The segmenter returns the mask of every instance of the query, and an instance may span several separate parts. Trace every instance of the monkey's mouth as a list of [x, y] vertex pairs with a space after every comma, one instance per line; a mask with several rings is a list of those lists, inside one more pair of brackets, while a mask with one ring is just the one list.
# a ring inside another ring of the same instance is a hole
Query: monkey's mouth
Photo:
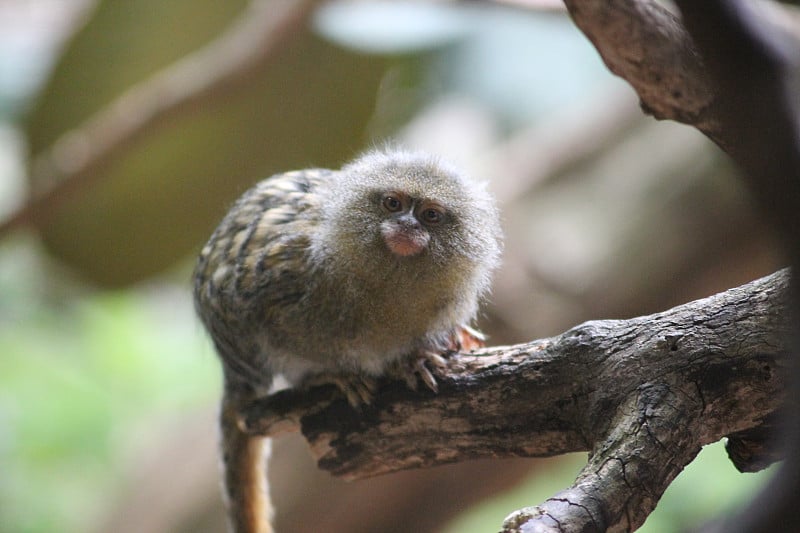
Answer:
[[382, 234], [388, 248], [393, 254], [403, 257], [412, 256], [421, 252], [427, 247], [429, 240], [429, 234], [421, 228], [404, 228], [393, 224], [382, 226]]

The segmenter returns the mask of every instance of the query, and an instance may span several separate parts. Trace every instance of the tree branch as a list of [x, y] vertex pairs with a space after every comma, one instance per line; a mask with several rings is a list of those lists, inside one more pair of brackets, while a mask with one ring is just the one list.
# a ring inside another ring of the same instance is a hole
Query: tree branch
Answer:
[[[692, 37], [678, 18], [655, 0], [563, 0], [576, 26], [588, 37], [599, 53], [609, 70], [626, 80], [638, 94], [643, 111], [659, 119], [670, 119], [693, 126], [705, 134], [733, 157], [744, 149], [738, 141], [737, 132], [731, 129], [723, 108], [729, 95], [720, 88], [712, 77]], [[789, 17], [776, 5], [774, 9], [762, 11], [775, 20], [781, 20], [783, 33], [798, 33], [796, 16]], [[703, 30], [713, 36], [718, 28], [712, 25]]]
[[[642, 107], [658, 118], [669, 118], [693, 125], [717, 143], [745, 170], [745, 178], [763, 213], [783, 239], [787, 256], [795, 269], [800, 267], [800, 121], [796, 97], [800, 87], [797, 58], [798, 26], [796, 17], [776, 16], [780, 9], [776, 3], [735, 0], [700, 1], [676, 0], [687, 27], [652, 0], [564, 0], [574, 20], [594, 44], [610, 69], [628, 81], [641, 97]], [[795, 357], [793, 366], [784, 371], [791, 378], [790, 401], [780, 429], [771, 436], [783, 440], [783, 449], [792, 452], [771, 483], [746, 509], [713, 525], [713, 531], [786, 531], [800, 528], [796, 513], [800, 483], [800, 456], [796, 451], [800, 445], [800, 358]], [[763, 428], [735, 435], [728, 449], [735, 461], [745, 458], [755, 464], [758, 456], [771, 457], [757, 446], [765, 441], [768, 432]], [[792, 292], [791, 314], [800, 313], [800, 288], [795, 285]], [[791, 337], [795, 356], [800, 348], [800, 330], [794, 330]]]
[[482, 457], [538, 457], [590, 450], [590, 459], [573, 486], [537, 507], [521, 510], [507, 519], [505, 531], [518, 531], [521, 524], [547, 526], [558, 523], [562, 531], [604, 531], [609, 528], [633, 529], [643, 523], [670, 482], [695, 457], [702, 445], [758, 427], [780, 407], [784, 391], [783, 368], [787, 363], [787, 270], [748, 284], [653, 315], [624, 320], [591, 321], [557, 336], [515, 346], [497, 347], [455, 356], [445, 374], [439, 377], [440, 393], [414, 392], [397, 382], [382, 382], [374, 404], [356, 413], [331, 386], [304, 391], [286, 390], [254, 403], [244, 414], [245, 425], [253, 435], [301, 429], [321, 467], [346, 480]]
[[[797, 61], [798, 39], [756, 9], [753, 3], [739, 0], [718, 0], [700, 4], [677, 0], [687, 27], [705, 59], [719, 92], [719, 116], [731, 142], [730, 154], [745, 171], [745, 178], [763, 212], [783, 239], [786, 253], [795, 269], [800, 268], [800, 110], [797, 105], [797, 95], [800, 88], [800, 68]], [[778, 439], [787, 456], [786, 461], [764, 489], [743, 509], [731, 516], [721, 517], [705, 531], [748, 532], [797, 531], [800, 527], [797, 511], [800, 488], [800, 331], [797, 319], [800, 312], [800, 286], [793, 281], [790, 301], [794, 327], [790, 337], [793, 352], [792, 365], [785, 374], [791, 377], [787, 405], [779, 431], [773, 432], [773, 438]]]
[[653, 0], [564, 0], [574, 22], [595, 46], [609, 70], [626, 80], [636, 91], [640, 98], [643, 110], [659, 119], [671, 119], [695, 126], [717, 142], [724, 136], [714, 109], [716, 95], [704, 66], [687, 31], [673, 14]]

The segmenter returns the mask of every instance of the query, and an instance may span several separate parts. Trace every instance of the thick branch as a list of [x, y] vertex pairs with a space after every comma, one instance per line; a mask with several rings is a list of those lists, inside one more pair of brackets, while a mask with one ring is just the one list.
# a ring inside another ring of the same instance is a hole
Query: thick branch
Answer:
[[[738, 141], [737, 131], [731, 128], [723, 106], [731, 94], [719, 87], [710, 74], [691, 36], [679, 19], [655, 0], [563, 0], [574, 22], [595, 46], [609, 70], [626, 80], [637, 92], [644, 111], [659, 119], [670, 119], [696, 127], [736, 159], [739, 152], [749, 149]], [[783, 31], [797, 33], [796, 19], [774, 6], [772, 10], [762, 11], [773, 19], [781, 21]], [[711, 35], [717, 35], [713, 24], [702, 30]], [[736, 58], [736, 53], [731, 49], [727, 55]]]
[[[784, 33], [783, 28], [763, 16], [764, 12], [755, 10], [752, 1], [730, 0], [698, 3], [678, 0], [686, 25], [704, 56], [721, 94], [719, 114], [733, 143], [731, 154], [746, 172], [745, 176], [762, 210], [784, 240], [786, 252], [795, 269], [800, 268], [800, 111], [797, 106], [800, 81], [797, 57], [798, 43], [796, 38]], [[800, 287], [793, 282], [790, 311], [795, 319], [791, 337], [793, 353], [788, 408], [781, 419], [781, 431], [775, 432], [781, 439], [788, 459], [767, 486], [748, 506], [732, 516], [722, 517], [707, 530], [716, 531], [769, 532], [800, 530], [797, 512], [800, 490], [800, 401], [800, 332], [796, 319], [800, 310]], [[744, 434], [744, 441], [752, 440], [753, 434]], [[738, 447], [733, 446], [734, 458], [739, 454]], [[715, 32], [707, 31], [713, 25]]]
[[688, 33], [677, 18], [653, 0], [564, 0], [575, 23], [594, 45], [610, 70], [630, 83], [639, 95], [643, 108], [657, 118], [675, 120], [693, 125], [714, 139], [719, 133], [719, 123], [711, 109], [716, 97], [703, 64], [693, 45]]
[[590, 450], [591, 458], [573, 487], [537, 507], [513, 516], [506, 526], [512, 531], [515, 521], [571, 521], [567, 531], [603, 531], [610, 527], [635, 528], [643, 522], [673, 478], [692, 460], [702, 445], [756, 427], [780, 407], [784, 385], [782, 368], [786, 363], [786, 298], [789, 273], [782, 271], [755, 282], [657, 314], [625, 320], [591, 321], [551, 338], [515, 346], [497, 347], [454, 357], [446, 374], [439, 377], [440, 393], [412, 392], [399, 383], [382, 383], [374, 404], [357, 413], [331, 388], [320, 388], [304, 393], [288, 389], [256, 403], [245, 414], [245, 424], [254, 435], [301, 427], [321, 468], [349, 479], [482, 457], [535, 457]]

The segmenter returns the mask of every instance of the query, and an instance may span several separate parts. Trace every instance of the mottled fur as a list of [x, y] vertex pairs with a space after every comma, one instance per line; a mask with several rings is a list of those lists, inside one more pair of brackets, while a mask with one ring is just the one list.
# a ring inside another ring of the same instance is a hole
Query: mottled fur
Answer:
[[[226, 385], [222, 424], [226, 469], [241, 468], [241, 458], [231, 458], [229, 442], [242, 450], [239, 455], [253, 456], [249, 468], [261, 468], [260, 455], [244, 445], [234, 421], [236, 407], [267, 391], [276, 374], [283, 374], [295, 386], [316, 375], [377, 376], [386, 373], [390, 366], [420, 357], [427, 351], [441, 351], [455, 342], [461, 328], [474, 318], [480, 298], [486, 294], [491, 273], [498, 261], [500, 243], [498, 217], [492, 200], [482, 186], [468, 180], [436, 159], [419, 153], [375, 151], [365, 155], [338, 171], [314, 169], [278, 174], [259, 183], [238, 200], [202, 250], [195, 273], [195, 300], [199, 315], [209, 331], [223, 363]], [[380, 201], [389, 193], [401, 192], [413, 205], [430, 200], [445, 208], [442, 222], [425, 226], [428, 238], [423, 252], [402, 258], [389, 249], [380, 228], [389, 215]], [[252, 479], [252, 473], [227, 473], [228, 498], [250, 498], [247, 491], [230, 485]], [[231, 506], [235, 532], [260, 531], [244, 513], [235, 501]]]

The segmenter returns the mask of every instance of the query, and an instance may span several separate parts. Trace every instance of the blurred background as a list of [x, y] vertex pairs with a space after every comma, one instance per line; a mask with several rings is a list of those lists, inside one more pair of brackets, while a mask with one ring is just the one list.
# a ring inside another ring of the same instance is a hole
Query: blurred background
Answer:
[[[609, 73], [557, 2], [532, 1], [519, 5], [437, 2], [331, 2], [175, 0], [1, 0], [0, 5], [0, 532], [219, 532], [224, 527], [216, 455], [216, 406], [220, 393], [220, 371], [209, 342], [192, 312], [189, 280], [195, 255], [234, 198], [257, 180], [277, 172], [314, 165], [337, 168], [364, 148], [390, 140], [439, 154], [489, 183], [502, 208], [506, 238], [504, 265], [480, 324], [497, 345], [553, 335], [587, 319], [624, 318], [657, 311], [752, 280], [782, 266], [775, 243], [759, 221], [727, 157], [692, 128], [643, 117], [632, 89]], [[495, 532], [508, 512], [538, 503], [570, 484], [587, 455], [474, 462], [344, 484], [315, 468], [301, 438], [289, 436], [277, 440], [270, 473], [280, 532]], [[673, 484], [642, 531], [674, 531], [740, 505], [771, 473], [738, 474], [719, 443], [708, 446]]]

